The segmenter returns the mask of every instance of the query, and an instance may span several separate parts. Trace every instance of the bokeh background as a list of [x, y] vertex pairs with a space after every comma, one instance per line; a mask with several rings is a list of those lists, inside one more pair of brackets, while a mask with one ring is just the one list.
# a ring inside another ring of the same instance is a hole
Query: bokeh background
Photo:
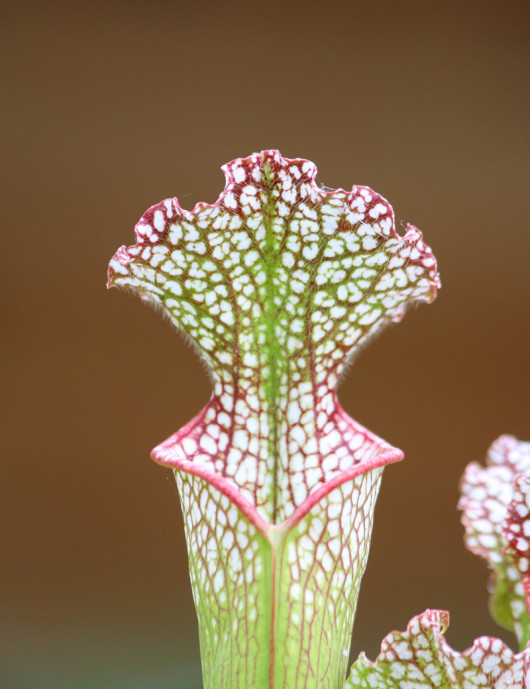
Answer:
[[220, 164], [268, 147], [317, 162], [320, 182], [329, 187], [368, 184], [392, 201], [398, 218], [418, 225], [438, 257], [443, 288], [434, 304], [415, 309], [361, 353], [339, 392], [347, 412], [407, 453], [404, 463], [387, 468], [377, 509], [371, 557], [361, 593], [352, 651], [376, 655], [383, 636], [429, 606], [451, 610], [450, 643], [461, 650], [480, 634], [496, 634], [513, 644], [513, 639], [490, 620], [486, 606], [487, 567], [463, 548], [456, 485], [467, 461], [482, 461], [490, 442], [503, 432], [529, 439], [528, 120], [529, 4], [512, 0], [364, 2], [130, 2], [6, 4], [2, 10], [0, 28], [3, 79], [0, 135], [2, 140], [2, 434], [0, 685], [8, 689], [197, 689], [201, 686], [198, 641], [178, 498], [170, 472], [149, 461], [149, 450], [189, 420], [209, 399], [209, 382], [194, 354], [161, 317], [127, 294], [105, 290], [107, 263], [119, 245], [133, 242], [133, 225], [148, 206], [176, 194], [187, 209], [200, 200], [213, 202], [224, 185]]

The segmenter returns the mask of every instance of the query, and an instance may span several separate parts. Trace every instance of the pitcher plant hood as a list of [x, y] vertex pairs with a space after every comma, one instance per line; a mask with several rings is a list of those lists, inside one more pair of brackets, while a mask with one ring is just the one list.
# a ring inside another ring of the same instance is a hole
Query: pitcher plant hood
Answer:
[[210, 480], [265, 529], [265, 522], [276, 525], [293, 516], [310, 497], [318, 499], [326, 490], [363, 471], [399, 459], [402, 454], [349, 418], [339, 405], [334, 390], [342, 370], [366, 340], [389, 321], [401, 319], [407, 303], [433, 300], [439, 285], [435, 259], [416, 228], [409, 225], [403, 238], [396, 234], [393, 210], [386, 200], [365, 186], [354, 186], [351, 191], [320, 189], [315, 182], [316, 167], [307, 160], [282, 158], [278, 151], [267, 151], [225, 164], [226, 187], [214, 204], [199, 203], [190, 211], [183, 210], [175, 197], [149, 208], [136, 227], [136, 245], [120, 248], [110, 263], [108, 285], [132, 288], [161, 306], [175, 325], [193, 340], [211, 372], [214, 394], [205, 409], [186, 426], [153, 451], [154, 460]]

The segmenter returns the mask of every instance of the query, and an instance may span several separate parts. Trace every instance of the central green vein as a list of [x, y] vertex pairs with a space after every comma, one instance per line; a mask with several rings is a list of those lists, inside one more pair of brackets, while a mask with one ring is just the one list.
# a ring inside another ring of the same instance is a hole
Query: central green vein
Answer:
[[278, 477], [279, 469], [278, 446], [278, 416], [277, 412], [280, 381], [279, 365], [282, 354], [276, 331], [276, 324], [278, 313], [276, 302], [276, 290], [274, 282], [278, 259], [274, 231], [275, 203], [273, 196], [273, 179], [269, 166], [264, 163], [265, 194], [266, 198], [264, 207], [265, 241], [264, 259], [266, 279], [265, 284], [265, 333], [267, 366], [265, 380], [265, 392], [269, 433], [268, 447], [269, 455], [272, 460], [272, 481], [271, 492], [272, 514], [272, 523], [276, 523], [278, 508]]

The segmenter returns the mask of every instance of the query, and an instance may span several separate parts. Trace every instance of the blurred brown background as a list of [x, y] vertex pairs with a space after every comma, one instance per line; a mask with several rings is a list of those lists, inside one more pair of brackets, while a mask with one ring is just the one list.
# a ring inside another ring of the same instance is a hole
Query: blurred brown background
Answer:
[[149, 461], [149, 450], [189, 420], [209, 398], [209, 381], [193, 353], [159, 316], [125, 293], [105, 291], [106, 264], [119, 245], [133, 242], [133, 225], [148, 206], [176, 194], [187, 209], [199, 200], [213, 202], [223, 186], [221, 163], [273, 146], [289, 157], [307, 157], [318, 164], [320, 181], [330, 187], [367, 184], [391, 200], [398, 218], [418, 225], [438, 257], [443, 288], [435, 304], [415, 309], [362, 353], [341, 388], [341, 400], [350, 414], [407, 453], [405, 461], [386, 470], [376, 516], [372, 553], [360, 599], [353, 650], [375, 656], [383, 636], [429, 606], [451, 610], [450, 643], [463, 650], [480, 634], [496, 634], [513, 643], [487, 616], [485, 565], [464, 549], [457, 505], [457, 481], [467, 461], [483, 461], [489, 442], [505, 431], [529, 440], [528, 293], [528, 3], [515, 1], [415, 2], [331, 3], [143, 2], [3, 6], [0, 26], [3, 84], [0, 133], [3, 139], [2, 318], [2, 541], [0, 643], [0, 685], [8, 689], [198, 688], [200, 684], [198, 642], [177, 493], [170, 473]]

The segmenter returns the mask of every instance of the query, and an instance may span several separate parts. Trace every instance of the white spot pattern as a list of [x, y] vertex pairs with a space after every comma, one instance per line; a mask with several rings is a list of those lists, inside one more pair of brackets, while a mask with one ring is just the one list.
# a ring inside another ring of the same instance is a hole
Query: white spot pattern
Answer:
[[[199, 622], [204, 686], [246, 689], [251, 686], [267, 686], [271, 645], [270, 622], [274, 624], [273, 647], [281, 650], [273, 661], [275, 686], [293, 689], [306, 689], [316, 677], [320, 689], [335, 689], [345, 676], [349, 644], [359, 589], [368, 556], [374, 509], [382, 473], [382, 467], [363, 474], [331, 491], [292, 527], [283, 529], [274, 548], [229, 499], [209, 483], [194, 475], [175, 471], [184, 518], [190, 565], [190, 576]], [[313, 634], [310, 629], [327, 629], [327, 634]]]
[[[148, 210], [136, 227], [137, 245], [119, 249], [109, 268], [109, 284], [133, 288], [162, 306], [176, 326], [193, 339], [211, 369], [214, 387], [212, 401], [191, 423], [153, 451], [155, 461], [187, 470], [208, 469], [232, 484], [263, 518], [276, 524], [286, 520], [319, 487], [356, 465], [392, 451], [391, 447], [365, 430], [344, 414], [335, 395], [335, 385], [348, 360], [367, 338], [389, 321], [401, 319], [406, 303], [433, 300], [439, 285], [435, 260], [417, 228], [409, 226], [404, 238], [395, 233], [393, 210], [385, 199], [366, 187], [354, 186], [351, 191], [324, 191], [315, 184], [316, 167], [307, 161], [283, 159], [277, 151], [266, 151], [225, 165], [226, 186], [215, 205], [197, 204], [191, 212], [183, 210], [176, 199], [169, 199]], [[190, 452], [183, 439], [193, 438], [197, 450]], [[221, 416], [229, 416], [229, 423], [221, 423]]]
[[[530, 474], [517, 476], [513, 484], [513, 496], [508, 506], [506, 516], [502, 528], [502, 534], [506, 543], [505, 553], [513, 557], [523, 578], [525, 589], [530, 588], [530, 582], [527, 581], [530, 569]], [[529, 464], [530, 462], [530, 451], [529, 453]]]
[[[527, 614], [524, 603], [524, 588], [516, 557], [513, 551], [505, 552], [506, 540], [503, 534], [503, 526], [508, 515], [508, 507], [514, 496], [514, 484], [516, 477], [520, 474], [530, 473], [530, 443], [521, 442], [512, 436], [504, 435], [497, 439], [488, 450], [485, 468], [474, 462], [468, 465], [461, 479], [461, 496], [458, 506], [462, 511], [462, 522], [465, 528], [465, 543], [469, 550], [486, 559], [493, 569], [494, 589], [491, 612], [498, 621], [512, 630], [520, 639], [523, 632], [522, 623]], [[528, 551], [527, 544], [521, 541], [519, 550]], [[495, 590], [503, 590], [503, 596], [496, 596]], [[517, 500], [521, 505], [525, 501]], [[524, 560], [518, 564], [525, 565]], [[514, 521], [512, 528], [516, 528]]]
[[530, 681], [530, 648], [516, 655], [498, 639], [483, 637], [476, 639], [472, 647], [459, 654], [449, 647], [443, 636], [449, 622], [449, 614], [443, 611], [428, 610], [410, 621], [405, 632], [392, 632], [382, 641], [380, 654], [374, 662], [369, 661], [364, 654], [359, 655], [344, 689], [444, 689], [449, 686], [453, 689], [527, 689]]
[[[334, 392], [339, 375], [362, 342], [390, 320], [400, 320], [408, 303], [433, 300], [440, 284], [433, 255], [417, 229], [409, 225], [404, 238], [396, 234], [392, 209], [384, 199], [365, 186], [326, 192], [315, 185], [316, 167], [308, 161], [283, 159], [277, 151], [266, 151], [225, 165], [226, 186], [215, 205], [197, 204], [191, 212], [183, 210], [175, 198], [148, 209], [136, 227], [137, 245], [119, 248], [109, 267], [109, 285], [129, 287], [161, 306], [178, 328], [193, 339], [212, 372], [213, 392], [210, 402], [195, 418], [151, 453], [156, 461], [174, 468], [184, 515], [192, 585], [199, 621], [205, 687], [269, 686], [270, 666], [277, 686], [302, 689], [312, 686], [333, 689], [343, 681], [357, 597], [367, 558], [374, 507], [383, 466], [403, 455], [345, 415]], [[270, 647], [281, 649], [271, 664]], [[308, 633], [314, 624], [319, 634]]]

